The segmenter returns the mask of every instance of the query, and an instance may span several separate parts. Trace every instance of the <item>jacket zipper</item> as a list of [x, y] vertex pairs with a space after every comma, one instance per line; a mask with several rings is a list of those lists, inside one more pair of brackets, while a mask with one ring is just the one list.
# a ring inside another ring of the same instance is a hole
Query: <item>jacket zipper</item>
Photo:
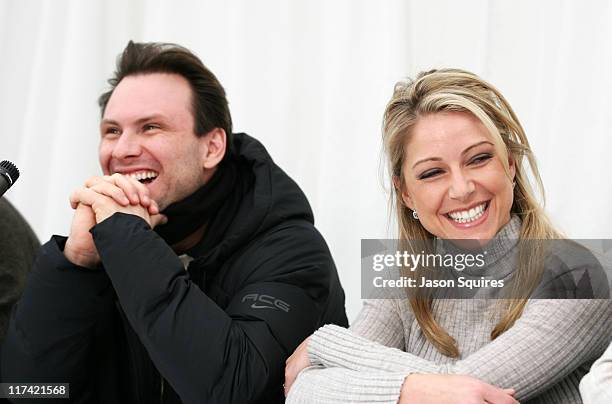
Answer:
[[[129, 361], [132, 373], [136, 381], [141, 380], [141, 375], [140, 368], [137, 362], [139, 358], [134, 348], [131, 343], [131, 339], [127, 327], [129, 327], [129, 323], [126, 316], [117, 300], [115, 303], [119, 310], [120, 314], [123, 319], [123, 323], [124, 335], [125, 335], [127, 348], [129, 352], [129, 357], [131, 358]], [[138, 383], [134, 386], [134, 390], [136, 397], [136, 403], [143, 404], [142, 392]]]

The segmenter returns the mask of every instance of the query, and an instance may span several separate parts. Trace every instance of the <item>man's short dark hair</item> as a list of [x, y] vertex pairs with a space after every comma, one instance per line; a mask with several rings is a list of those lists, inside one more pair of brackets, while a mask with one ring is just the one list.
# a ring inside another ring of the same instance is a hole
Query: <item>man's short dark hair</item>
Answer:
[[102, 116], [113, 91], [122, 79], [128, 76], [156, 73], [166, 73], [180, 75], [188, 81], [192, 91], [192, 112], [194, 119], [194, 131], [197, 136], [202, 136], [215, 128], [220, 128], [225, 130], [227, 138], [227, 157], [230, 153], [232, 142], [232, 122], [224, 89], [211, 71], [205, 67], [199, 58], [186, 48], [175, 44], [163, 43], [136, 43], [130, 40], [125, 48], [118, 58], [114, 75], [108, 81], [111, 87], [109, 91], [102, 94], [98, 100]]

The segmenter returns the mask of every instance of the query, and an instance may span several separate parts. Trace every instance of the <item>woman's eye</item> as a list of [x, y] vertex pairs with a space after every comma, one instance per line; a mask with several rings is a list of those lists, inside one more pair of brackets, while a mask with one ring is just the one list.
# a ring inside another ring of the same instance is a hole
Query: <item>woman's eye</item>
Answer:
[[477, 164], [490, 160], [492, 157], [492, 155], [488, 153], [484, 153], [474, 157], [472, 160], [470, 160], [469, 164]]
[[434, 177], [442, 173], [442, 170], [438, 169], [433, 169], [424, 172], [419, 175], [417, 179], [422, 180]]

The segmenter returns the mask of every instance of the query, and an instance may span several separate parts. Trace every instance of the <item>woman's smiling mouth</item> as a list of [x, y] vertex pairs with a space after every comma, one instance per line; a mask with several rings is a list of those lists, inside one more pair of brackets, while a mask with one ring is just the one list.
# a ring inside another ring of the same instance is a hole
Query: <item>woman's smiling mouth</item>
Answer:
[[478, 225], [485, 221], [488, 216], [489, 210], [490, 200], [481, 203], [468, 209], [462, 210], [456, 210], [443, 215], [456, 227], [461, 228], [470, 228]]

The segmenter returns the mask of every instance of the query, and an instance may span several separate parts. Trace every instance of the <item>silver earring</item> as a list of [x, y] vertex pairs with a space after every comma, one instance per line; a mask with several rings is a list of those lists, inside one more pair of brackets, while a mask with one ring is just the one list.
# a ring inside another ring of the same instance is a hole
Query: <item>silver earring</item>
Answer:
[[512, 186], [514, 189], [516, 185], [516, 181], [513, 181]]
[[420, 219], [419, 218], [418, 214], [417, 213], [414, 209], [412, 212], [413, 219], [414, 218], [416, 220]]

